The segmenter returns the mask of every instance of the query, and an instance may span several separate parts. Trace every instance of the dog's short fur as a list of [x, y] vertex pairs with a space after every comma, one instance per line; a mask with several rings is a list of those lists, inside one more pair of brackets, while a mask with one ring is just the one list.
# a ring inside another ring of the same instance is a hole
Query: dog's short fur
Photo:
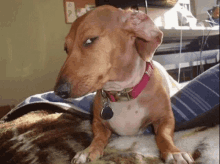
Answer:
[[75, 156], [72, 163], [84, 163], [88, 160], [95, 160], [102, 156], [104, 149], [107, 144], [112, 132], [121, 135], [136, 135], [145, 129], [149, 124], [153, 124], [157, 145], [161, 153], [162, 159], [170, 163], [193, 163], [193, 160], [188, 153], [180, 151], [174, 144], [173, 140], [174, 124], [175, 124], [170, 101], [170, 89], [168, 84], [170, 83], [167, 79], [167, 74], [164, 74], [159, 63], [153, 61], [154, 68], [148, 84], [137, 98], [124, 102], [109, 102], [114, 113], [114, 117], [107, 121], [102, 119], [100, 115], [103, 105], [103, 98], [101, 93], [101, 89], [108, 91], [121, 91], [126, 88], [134, 87], [141, 80], [146, 68], [146, 62], [151, 62], [155, 51], [162, 41], [162, 32], [156, 27], [151, 19], [144, 13], [131, 10], [124, 10], [115, 8], [111, 6], [101, 6], [79, 18], [73, 23], [69, 33], [66, 38], [65, 46], [68, 56], [59, 74], [55, 88], [55, 93], [64, 98], [74, 98], [79, 97], [91, 92], [98, 90], [94, 101], [93, 114], [93, 122], [92, 126], [94, 135], [93, 140], [89, 147]]

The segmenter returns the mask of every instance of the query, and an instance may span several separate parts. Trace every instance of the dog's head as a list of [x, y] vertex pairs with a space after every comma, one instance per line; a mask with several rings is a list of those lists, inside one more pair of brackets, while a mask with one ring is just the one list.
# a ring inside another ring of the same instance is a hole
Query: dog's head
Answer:
[[74, 98], [79, 97], [102, 88], [105, 83], [109, 81], [125, 81], [130, 77], [137, 64], [136, 59], [140, 58], [144, 61], [149, 61], [151, 60], [156, 49], [162, 43], [162, 32], [157, 28], [149, 17], [144, 13], [131, 10], [124, 10], [115, 8], [111, 6], [101, 6], [79, 18], [73, 23], [69, 33], [66, 37], [65, 42], [65, 49], [67, 53], [67, 58], [59, 74], [55, 88], [55, 93], [64, 98]]

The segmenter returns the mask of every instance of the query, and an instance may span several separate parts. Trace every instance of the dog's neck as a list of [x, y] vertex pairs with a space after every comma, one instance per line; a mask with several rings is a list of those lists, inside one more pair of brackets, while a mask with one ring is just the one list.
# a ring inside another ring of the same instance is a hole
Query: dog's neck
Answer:
[[[153, 65], [152, 62], [144, 62], [144, 65], [137, 65], [134, 72], [132, 74], [132, 78], [131, 78], [127, 81], [121, 82], [113, 81], [106, 83], [106, 84], [103, 88], [103, 89], [106, 93], [111, 101], [115, 102], [118, 101], [128, 101], [128, 100], [136, 98], [141, 92], [145, 87], [150, 79], [151, 74], [153, 69]], [[144, 74], [143, 72], [144, 69]]]
[[131, 74], [130, 78], [125, 80], [126, 81], [109, 81], [104, 85], [102, 89], [106, 91], [121, 91], [125, 89], [126, 88], [131, 88], [138, 84], [142, 78], [143, 74], [145, 73], [146, 67], [146, 62], [144, 61], [140, 58], [139, 57], [136, 61], [134, 70], [131, 73]]

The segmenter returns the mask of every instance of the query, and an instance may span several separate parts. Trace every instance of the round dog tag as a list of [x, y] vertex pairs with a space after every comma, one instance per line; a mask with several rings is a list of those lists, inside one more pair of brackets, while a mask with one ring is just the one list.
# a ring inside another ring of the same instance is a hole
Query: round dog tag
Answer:
[[103, 120], [108, 120], [112, 118], [114, 114], [112, 110], [109, 106], [107, 106], [103, 108], [101, 112], [101, 118], [105, 119]]

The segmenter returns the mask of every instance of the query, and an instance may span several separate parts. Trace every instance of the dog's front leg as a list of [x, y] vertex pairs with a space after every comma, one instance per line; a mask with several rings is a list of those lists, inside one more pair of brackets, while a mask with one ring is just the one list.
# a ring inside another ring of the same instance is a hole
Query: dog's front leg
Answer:
[[93, 129], [94, 137], [92, 142], [89, 147], [82, 151], [77, 153], [73, 159], [71, 163], [73, 164], [84, 163], [89, 161], [93, 161], [97, 159], [101, 156], [103, 155], [103, 151], [108, 142], [108, 140], [111, 135], [111, 131], [104, 126], [99, 120], [94, 119], [93, 122]]
[[103, 155], [103, 153], [104, 149], [107, 144], [112, 132], [103, 124], [101, 119], [100, 116], [100, 108], [102, 108], [101, 103], [100, 93], [98, 92], [96, 96], [94, 101], [93, 112], [93, 119], [92, 126], [93, 134], [93, 138], [92, 142], [89, 147], [82, 151], [77, 153], [71, 162], [73, 164], [85, 163], [88, 161], [93, 161], [97, 159], [101, 156]]
[[161, 154], [162, 159], [166, 162], [164, 163], [173, 164], [192, 164], [194, 161], [191, 156], [187, 153], [186, 152], [182, 152], [175, 146], [173, 141], [174, 125], [174, 119], [173, 117], [170, 117], [166, 118], [161, 120], [163, 121], [159, 121], [155, 124], [154, 125], [156, 136], [156, 142]]

